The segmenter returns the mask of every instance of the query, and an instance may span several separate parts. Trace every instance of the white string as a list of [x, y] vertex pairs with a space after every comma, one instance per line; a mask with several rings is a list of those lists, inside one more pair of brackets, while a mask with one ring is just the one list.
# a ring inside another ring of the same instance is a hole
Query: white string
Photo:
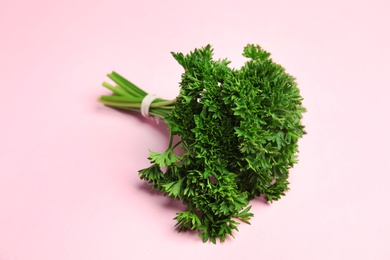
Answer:
[[152, 94], [147, 94], [143, 99], [141, 103], [141, 115], [145, 117], [149, 117], [149, 112], [150, 106], [154, 100], [158, 98], [158, 97]]

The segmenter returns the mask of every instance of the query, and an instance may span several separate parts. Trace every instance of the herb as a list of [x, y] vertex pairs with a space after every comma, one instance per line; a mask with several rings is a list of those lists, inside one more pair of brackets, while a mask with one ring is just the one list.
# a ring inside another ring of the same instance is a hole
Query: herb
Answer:
[[[288, 181], [289, 169], [297, 162], [298, 140], [304, 133], [304, 128], [301, 124], [302, 114], [305, 110], [302, 104], [302, 99], [294, 78], [285, 72], [284, 68], [270, 60], [270, 54], [257, 45], [246, 45], [243, 55], [249, 59], [240, 70], [230, 68], [228, 60], [213, 60], [213, 49], [208, 45], [187, 54], [171, 53], [184, 70], [180, 85], [180, 93], [175, 100], [156, 99], [151, 103], [149, 112], [152, 116], [163, 119], [167, 124], [171, 133], [169, 145], [166, 151], [161, 153], [151, 151], [149, 159], [152, 166], [139, 171], [140, 178], [151, 184], [153, 188], [175, 199], [182, 201], [188, 210], [177, 213], [176, 220], [179, 231], [190, 230], [197, 231], [204, 242], [210, 241], [215, 243], [218, 237], [222, 243], [228, 235], [233, 236], [233, 231], [237, 230], [238, 220], [248, 223], [253, 215], [250, 211], [249, 201], [258, 196], [263, 196], [270, 202], [280, 199], [288, 189]], [[104, 82], [103, 86], [113, 91], [113, 95], [100, 97], [99, 101], [106, 105], [121, 109], [140, 111], [142, 100], [148, 94], [118, 74], [114, 72], [107, 76], [115, 82], [116, 87]], [[184, 154], [180, 156], [173, 152], [178, 145]], [[174, 135], [180, 136], [180, 142], [173, 144]]]

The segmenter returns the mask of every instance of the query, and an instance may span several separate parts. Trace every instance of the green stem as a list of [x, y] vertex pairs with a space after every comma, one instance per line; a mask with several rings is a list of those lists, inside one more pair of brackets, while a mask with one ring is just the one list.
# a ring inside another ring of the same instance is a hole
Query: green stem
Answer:
[[154, 102], [149, 106], [153, 108], [158, 107], [164, 107], [170, 105], [175, 104], [176, 100], [177, 99], [172, 99], [174, 100], [169, 100], [159, 101], [154, 103]]
[[179, 142], [175, 144], [172, 148], [173, 149], [175, 149], [178, 145], [182, 143], [182, 141], [179, 141]]
[[[111, 95], [106, 95], [102, 96], [97, 100], [107, 106], [119, 109], [129, 110], [133, 111], [140, 112], [142, 104], [142, 101], [147, 94], [148, 93], [139, 88], [135, 85], [117, 73], [113, 72], [107, 76], [118, 85], [114, 86], [104, 81], [102, 85], [113, 92]], [[157, 98], [152, 103], [150, 106], [149, 114], [153, 116], [158, 117], [164, 119], [174, 109], [175, 105], [176, 99], [168, 100]]]
[[173, 140], [173, 135], [171, 131], [170, 136], [168, 148], [169, 150], [172, 146]]

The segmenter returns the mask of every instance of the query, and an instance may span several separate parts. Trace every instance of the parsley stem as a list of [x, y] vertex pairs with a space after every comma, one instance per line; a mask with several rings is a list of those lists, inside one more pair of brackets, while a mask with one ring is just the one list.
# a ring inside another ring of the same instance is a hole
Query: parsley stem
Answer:
[[169, 150], [172, 146], [173, 140], [173, 136], [172, 132], [170, 132], [170, 136], [168, 148]]
[[[114, 86], [106, 82], [103, 82], [103, 86], [112, 91], [112, 95], [101, 96], [98, 101], [108, 106], [119, 109], [130, 110], [140, 112], [142, 104], [142, 101], [148, 93], [138, 87], [117, 73], [113, 72], [107, 76], [118, 85]], [[164, 119], [175, 107], [176, 99], [167, 100], [160, 98], [156, 98], [150, 106], [149, 113], [150, 115]]]
[[[142, 99], [132, 97], [114, 96], [101, 96], [98, 101], [108, 106], [115, 108], [140, 112], [141, 105], [142, 103]], [[174, 105], [176, 100], [162, 100], [152, 104], [150, 108], [149, 114], [159, 117], [163, 119], [174, 109]]]
[[159, 101], [155, 103], [153, 103], [149, 106], [153, 108], [154, 107], [161, 107], [169, 105], [175, 104], [176, 100], [177, 99], [172, 99], [174, 100], [169, 100]]
[[173, 149], [175, 149], [178, 145], [182, 143], [182, 141], [179, 141], [179, 142], [175, 144], [172, 148]]

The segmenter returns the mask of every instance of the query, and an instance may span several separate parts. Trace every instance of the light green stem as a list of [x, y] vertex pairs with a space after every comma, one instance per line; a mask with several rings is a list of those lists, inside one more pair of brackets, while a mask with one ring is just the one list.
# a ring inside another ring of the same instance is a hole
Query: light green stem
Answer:
[[[143, 98], [148, 94], [146, 92], [124, 78], [116, 72], [113, 72], [107, 76], [114, 81], [118, 86], [114, 86], [104, 81], [102, 85], [113, 92], [111, 95], [101, 96], [98, 101], [108, 106], [115, 108], [140, 112]], [[149, 113], [150, 115], [164, 119], [174, 108], [176, 99], [171, 100], [167, 100], [158, 98], [151, 103]]]

